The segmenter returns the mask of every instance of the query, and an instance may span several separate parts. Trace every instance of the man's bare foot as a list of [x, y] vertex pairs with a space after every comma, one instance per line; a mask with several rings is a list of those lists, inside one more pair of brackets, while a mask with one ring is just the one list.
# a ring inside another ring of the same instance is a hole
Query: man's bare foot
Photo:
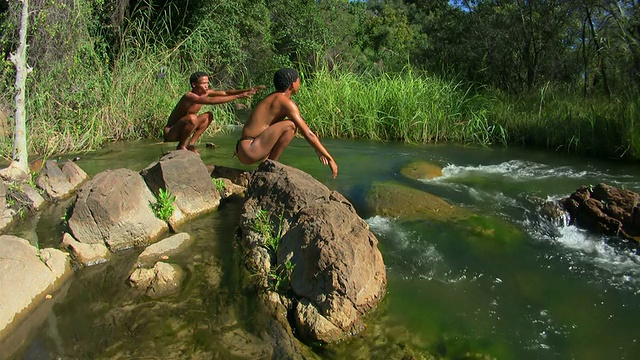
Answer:
[[197, 154], [197, 155], [201, 155], [200, 154], [199, 152], [195, 146], [196, 145], [187, 145], [186, 149], [191, 151]]

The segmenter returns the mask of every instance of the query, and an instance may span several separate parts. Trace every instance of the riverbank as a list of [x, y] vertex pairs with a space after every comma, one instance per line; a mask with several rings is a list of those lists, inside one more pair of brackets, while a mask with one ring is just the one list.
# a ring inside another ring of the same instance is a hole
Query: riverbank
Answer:
[[[541, 148], [550, 151], [635, 162], [640, 159], [640, 127], [637, 120], [640, 113], [640, 99], [583, 98], [569, 91], [548, 86], [538, 92], [520, 96], [485, 89], [475, 90], [455, 82], [412, 72], [393, 75], [353, 74], [337, 68], [332, 72], [322, 70], [307, 77], [295, 98], [306, 121], [317, 134], [324, 138], [387, 140], [422, 144], [448, 142], [486, 146]], [[110, 142], [124, 140], [158, 139], [168, 113], [182, 93], [188, 90], [181, 76], [158, 79], [143, 78], [136, 82], [117, 78], [118, 74], [102, 74], [120, 85], [113, 87], [105, 83], [100, 91], [103, 95], [81, 111], [74, 111], [47, 101], [45, 92], [33, 94], [27, 101], [29, 154], [34, 158], [49, 158], [63, 154], [95, 150]], [[204, 135], [211, 136], [228, 125], [238, 125], [247, 110], [238, 110], [231, 104], [209, 107], [214, 112], [215, 124]], [[0, 139], [0, 152], [7, 161], [11, 158], [13, 140], [10, 127], [2, 131], [7, 135]], [[149, 91], [131, 98], [132, 91], [142, 86]], [[249, 107], [260, 99], [256, 97], [242, 104]], [[11, 116], [5, 113], [6, 121]]]

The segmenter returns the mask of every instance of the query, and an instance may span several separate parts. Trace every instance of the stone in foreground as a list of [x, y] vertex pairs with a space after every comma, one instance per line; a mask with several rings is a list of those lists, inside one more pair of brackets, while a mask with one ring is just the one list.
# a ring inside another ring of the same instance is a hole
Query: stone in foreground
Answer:
[[[305, 341], [330, 343], [337, 342], [361, 331], [364, 327], [362, 317], [380, 302], [386, 290], [386, 271], [376, 238], [364, 220], [360, 218], [349, 201], [338, 192], [332, 191], [309, 175], [297, 169], [272, 161], [264, 161], [252, 175], [248, 190], [241, 227], [246, 266], [253, 274], [254, 284], [261, 285], [267, 294], [263, 299], [288, 299], [280, 304], [271, 304], [272, 309], [286, 308], [293, 316], [298, 335]], [[265, 236], [256, 231], [261, 213], [269, 213], [269, 221], [275, 232], [271, 236], [283, 235], [276, 252], [266, 250]], [[278, 272], [290, 282], [290, 291], [276, 288], [269, 275]], [[275, 289], [284, 296], [275, 297], [267, 295]], [[282, 268], [292, 269], [288, 275]]]
[[20, 319], [26, 315], [45, 299], [45, 295], [55, 290], [66, 277], [72, 273], [67, 255], [62, 251], [55, 249], [45, 249], [40, 251], [30, 244], [27, 240], [9, 235], [2, 235], [0, 239], [0, 341], [8, 336], [13, 328], [20, 323]]
[[168, 230], [167, 223], [157, 218], [154, 214], [150, 205], [157, 201], [138, 172], [127, 169], [116, 169], [102, 172], [83, 185], [79, 192], [73, 208], [73, 213], [69, 220], [69, 228], [74, 238], [81, 243], [90, 244], [98, 244], [105, 243], [112, 252], [136, 246], [146, 245], [155, 241], [160, 235]]

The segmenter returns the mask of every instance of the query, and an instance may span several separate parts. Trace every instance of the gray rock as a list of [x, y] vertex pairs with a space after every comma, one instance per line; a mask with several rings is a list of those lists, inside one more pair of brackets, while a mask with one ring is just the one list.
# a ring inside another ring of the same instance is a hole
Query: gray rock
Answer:
[[11, 235], [2, 235], [0, 241], [0, 340], [6, 337], [18, 323], [42, 302], [48, 293], [53, 292], [72, 271], [66, 253], [56, 249], [46, 249], [39, 251], [26, 240]]
[[154, 299], [171, 295], [179, 291], [183, 280], [185, 276], [184, 272], [178, 265], [161, 262], [157, 262], [152, 269], [139, 268], [133, 271], [129, 278], [129, 284], [133, 287], [143, 292], [148, 296]]
[[7, 205], [6, 200], [7, 191], [7, 187], [4, 181], [0, 181], [0, 210], [1, 210], [5, 209]]
[[76, 260], [85, 266], [90, 266], [106, 262], [110, 257], [111, 253], [107, 247], [103, 243], [91, 244], [87, 244], [76, 241], [69, 233], [64, 233], [62, 243], [65, 248], [69, 249], [74, 256]]
[[66, 175], [62, 171], [56, 162], [48, 159], [40, 171], [37, 179], [36, 180], [36, 185], [46, 193], [51, 199], [56, 200], [64, 199], [72, 194], [74, 190], [74, 186], [69, 181]]
[[213, 183], [206, 166], [198, 155], [190, 151], [184, 150], [177, 150], [171, 152], [163, 157], [157, 162], [144, 169], [141, 173], [149, 188], [154, 194], [158, 194], [159, 189], [168, 190], [175, 198], [174, 207], [182, 213], [170, 220], [171, 227], [175, 228], [185, 221], [207, 212], [217, 209], [220, 202], [220, 195]]
[[4, 208], [0, 214], [0, 231], [2, 231], [8, 229], [11, 225], [12, 224], [16, 214], [16, 210], [9, 208]]
[[192, 244], [193, 240], [188, 233], [178, 233], [147, 247], [139, 256], [137, 262], [139, 266], [146, 266], [151, 265], [157, 261], [163, 259], [163, 260], [182, 251]]
[[73, 186], [74, 190], [76, 189], [89, 178], [88, 174], [81, 169], [75, 162], [69, 160], [64, 163], [62, 167], [62, 171], [65, 175], [72, 186]]
[[9, 196], [15, 199], [18, 207], [26, 207], [32, 210], [39, 210], [45, 205], [46, 201], [34, 187], [25, 182], [24, 182], [14, 186], [8, 188], [8, 192]]
[[136, 246], [146, 245], [153, 242], [168, 230], [167, 223], [155, 217], [150, 205], [156, 202], [155, 198], [138, 173], [128, 169], [116, 169], [101, 172], [81, 187], [73, 208], [73, 213], [69, 220], [69, 228], [74, 238], [81, 243], [90, 244], [106, 244], [110, 250], [115, 251]]
[[[246, 267], [258, 278], [266, 276], [289, 265], [292, 270], [289, 278], [292, 292], [296, 299], [290, 304], [302, 304], [295, 310], [298, 333], [309, 341], [336, 342], [363, 329], [363, 316], [377, 305], [386, 291], [386, 271], [376, 238], [367, 225], [357, 214], [351, 204], [339, 193], [332, 191], [304, 172], [272, 161], [266, 161], [253, 173], [247, 194], [241, 226]], [[264, 235], [256, 234], [257, 213], [267, 211], [274, 236], [282, 235], [277, 251], [269, 262], [264, 261], [261, 249], [265, 249]], [[276, 264], [276, 268], [271, 270], [269, 263]], [[259, 284], [269, 280], [253, 281]], [[288, 274], [281, 272], [281, 277]]]
[[222, 178], [229, 179], [233, 183], [244, 188], [248, 187], [250, 177], [250, 173], [246, 171], [238, 169], [221, 166], [214, 166], [211, 172], [211, 178]]
[[219, 178], [224, 184], [224, 189], [220, 192], [223, 199], [228, 199], [234, 197], [243, 198], [246, 194], [246, 187], [241, 186], [234, 183], [229, 179], [225, 178]]

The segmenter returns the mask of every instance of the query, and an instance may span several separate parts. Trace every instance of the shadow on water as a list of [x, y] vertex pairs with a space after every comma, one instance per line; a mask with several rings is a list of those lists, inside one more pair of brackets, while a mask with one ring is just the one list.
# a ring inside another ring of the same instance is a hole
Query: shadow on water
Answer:
[[[388, 293], [379, 307], [368, 317], [366, 331], [342, 343], [315, 349], [322, 359], [446, 358], [451, 359], [497, 358], [502, 359], [640, 359], [640, 327], [635, 320], [640, 309], [640, 260], [634, 253], [608, 245], [606, 239], [569, 226], [542, 224], [529, 197], [556, 199], [566, 196], [582, 185], [602, 182], [640, 192], [640, 167], [572, 157], [554, 153], [508, 149], [476, 148], [453, 145], [413, 145], [367, 141], [322, 140], [339, 164], [340, 176], [335, 180], [303, 139], [296, 138], [280, 158], [281, 162], [304, 170], [329, 187], [346, 195], [379, 239], [388, 274]], [[64, 296], [59, 296], [47, 321], [22, 353], [23, 358], [184, 358], [257, 359], [269, 356], [260, 314], [254, 311], [253, 297], [240, 288], [238, 276], [239, 257], [232, 241], [242, 208], [235, 203], [189, 223], [182, 228], [197, 240], [189, 250], [169, 260], [187, 269], [188, 277], [179, 294], [155, 301], [136, 295], [125, 283], [129, 270], [140, 249], [118, 253], [109, 263], [78, 270]], [[390, 181], [436, 195], [472, 215], [453, 221], [383, 217], [366, 208], [366, 200], [372, 183]], [[114, 144], [96, 153], [70, 155], [91, 177], [102, 170], [123, 167], [139, 171], [173, 148], [171, 144], [144, 142]], [[64, 229], [56, 222], [68, 205], [62, 204], [19, 228], [18, 233], [33, 242], [55, 246]], [[202, 141], [216, 143], [216, 149], [200, 147], [204, 163], [252, 170], [255, 166], [243, 166], [232, 156], [237, 134], [231, 131]], [[399, 170], [413, 161], [425, 161], [443, 167], [443, 176], [430, 180], [404, 179]]]

